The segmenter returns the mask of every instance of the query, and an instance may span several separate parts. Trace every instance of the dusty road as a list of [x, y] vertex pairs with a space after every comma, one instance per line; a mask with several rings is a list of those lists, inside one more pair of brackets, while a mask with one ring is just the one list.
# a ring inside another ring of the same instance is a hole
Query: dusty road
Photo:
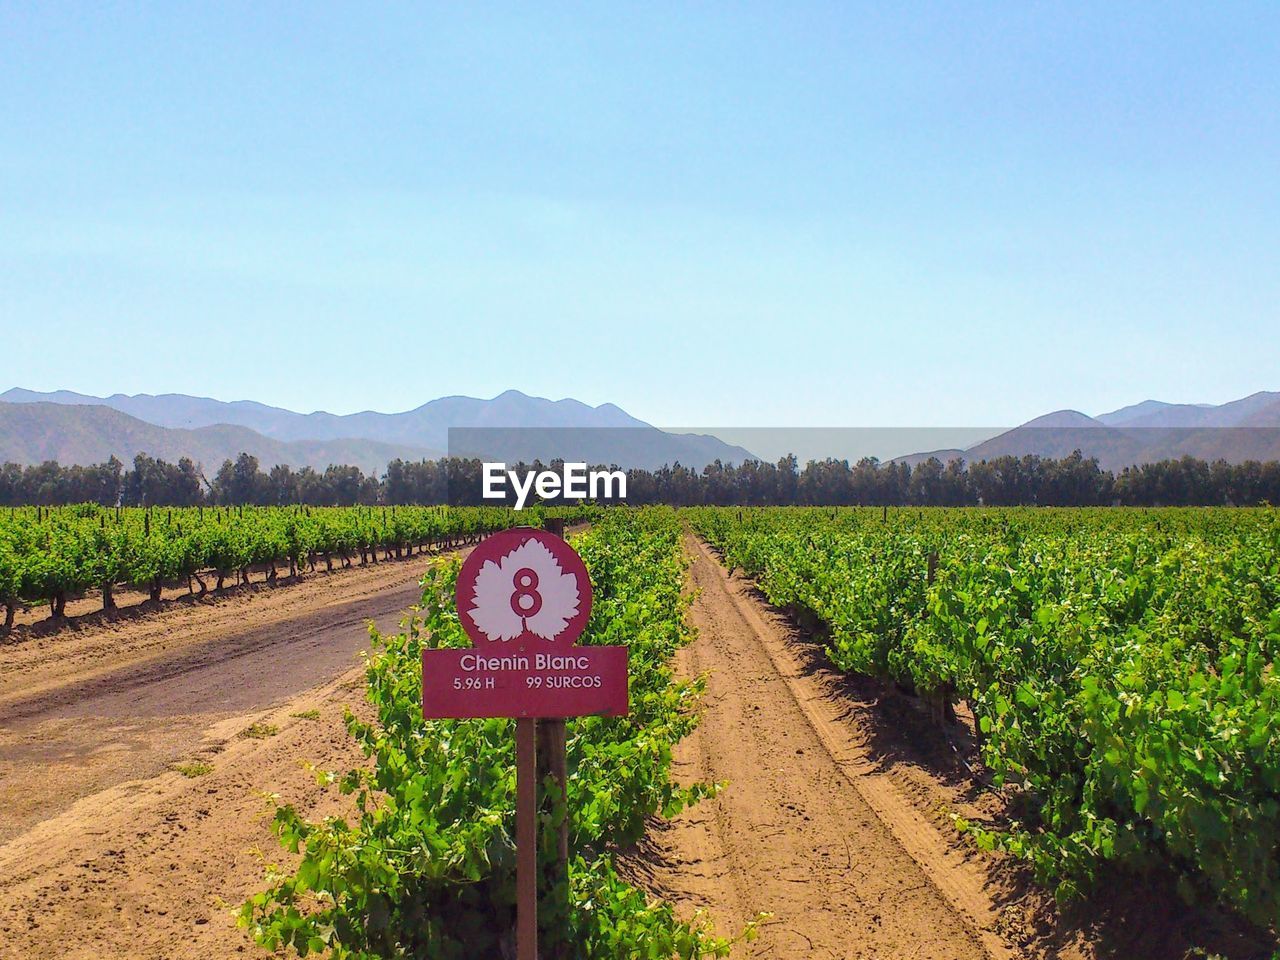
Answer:
[[[267, 792], [321, 815], [341, 798], [317, 787], [305, 761], [340, 771], [362, 761], [340, 722], [344, 705], [362, 709], [363, 674], [357, 654], [368, 646], [367, 619], [390, 631], [417, 599], [427, 556], [368, 567], [308, 576], [304, 581], [166, 609], [151, 616], [22, 640], [0, 649], [0, 958], [167, 958], [179, 955], [243, 956], [252, 946], [233, 922], [230, 908], [261, 886], [264, 862], [283, 858], [268, 828]], [[197, 776], [187, 777], [172, 767], [194, 763]], [[264, 739], [241, 736], [255, 722]]]
[[[190, 778], [174, 771], [122, 783], [84, 798], [0, 846], [0, 958], [8, 960], [170, 960], [175, 957], [230, 958], [263, 955], [234, 923], [234, 911], [246, 897], [262, 888], [265, 864], [290, 862], [269, 831], [270, 793], [312, 817], [349, 812], [336, 790], [319, 788], [304, 763], [344, 772], [363, 760], [341, 724], [343, 705], [362, 706], [363, 671], [356, 667], [334, 682], [266, 712], [230, 717], [206, 727], [201, 746], [183, 757], [207, 762], [210, 772]], [[242, 739], [235, 735], [251, 721], [275, 726], [279, 732], [265, 739]]]
[[126, 781], [149, 777], [204, 751], [210, 726], [237, 715], [268, 708], [350, 670], [368, 644], [367, 620], [391, 630], [420, 594], [417, 584], [428, 558], [416, 558], [361, 569], [313, 575], [300, 583], [166, 611], [146, 620], [130, 620], [110, 627], [33, 638], [0, 648], [0, 843], [71, 806], [76, 800]]
[[779, 958], [923, 958], [942, 960], [1016, 956], [998, 932], [998, 910], [984, 891], [981, 873], [969, 867], [956, 843], [928, 819], [870, 755], [870, 743], [840, 717], [848, 707], [799, 657], [788, 641], [791, 630], [769, 615], [744, 581], [730, 578], [704, 545], [690, 536], [691, 580], [699, 592], [690, 613], [699, 638], [681, 653], [681, 669], [688, 674], [709, 676], [702, 721], [696, 733], [677, 748], [678, 776], [683, 780], [728, 781], [727, 789], [658, 830], [646, 855], [655, 866], [639, 868], [656, 888], [686, 908], [705, 907], [723, 932], [732, 932], [760, 912], [772, 913], [755, 943], [742, 947], [741, 956]]

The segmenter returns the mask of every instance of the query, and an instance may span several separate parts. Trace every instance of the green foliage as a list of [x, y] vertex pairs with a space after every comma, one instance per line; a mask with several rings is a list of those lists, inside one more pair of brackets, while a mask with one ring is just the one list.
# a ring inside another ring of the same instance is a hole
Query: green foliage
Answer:
[[[341, 776], [321, 775], [352, 798], [352, 815], [311, 823], [288, 805], [276, 809], [275, 830], [286, 849], [303, 855], [296, 872], [272, 874], [269, 887], [244, 905], [240, 921], [265, 948], [291, 947], [301, 955], [328, 949], [334, 958], [497, 958], [510, 948], [514, 917], [514, 724], [509, 720], [424, 721], [420, 712], [422, 647], [466, 646], [452, 599], [459, 561], [449, 558], [434, 564], [424, 579], [421, 606], [396, 636], [373, 635], [375, 649], [368, 661], [367, 683], [376, 718], [367, 723], [348, 713], [347, 725], [371, 763]], [[692, 958], [727, 955], [730, 942], [713, 937], [702, 924], [683, 922], [616, 875], [614, 851], [640, 838], [647, 816], [672, 814], [711, 792], [709, 786], [679, 787], [670, 781], [671, 746], [696, 726], [695, 704], [702, 684], [675, 679], [669, 660], [688, 639], [678, 523], [672, 511], [615, 511], [576, 541], [596, 588], [593, 612], [582, 643], [629, 645], [631, 714], [624, 718], [586, 717], [567, 722], [571, 862], [568, 916], [543, 916], [542, 942], [549, 947], [564, 938], [579, 958]], [[555, 848], [555, 826], [562, 811], [543, 810], [539, 853], [544, 863]]]
[[278, 726], [261, 722], [255, 722], [240, 732], [237, 736], [242, 739], [266, 739], [277, 735], [279, 731]]
[[213, 771], [212, 765], [203, 761], [190, 761], [192, 762], [178, 763], [173, 765], [173, 769], [188, 778], [195, 778], [209, 774]]
[[180, 580], [207, 569], [221, 577], [251, 566], [288, 562], [300, 565], [307, 558], [348, 559], [372, 551], [449, 544], [521, 523], [539, 523], [548, 511], [571, 520], [590, 515], [594, 507], [527, 510], [519, 513], [500, 507], [307, 508], [289, 507], [117, 509], [85, 504], [60, 508], [17, 508], [0, 513], [0, 603], [40, 602], [99, 589], [105, 584], [127, 583], [141, 587]]
[[[1027, 859], [1066, 896], [1088, 887], [1108, 861], [1138, 870], [1158, 862], [1177, 872], [1188, 895], [1207, 891], [1262, 925], [1273, 925], [1280, 914], [1280, 516], [1273, 510], [893, 510], [689, 510], [693, 526], [759, 583], [772, 602], [811, 613], [828, 626], [831, 660], [843, 669], [888, 678], [940, 703], [967, 700], [978, 724], [983, 758], [997, 782], [1021, 797], [1024, 819], [1005, 832], [986, 832], [964, 823], [986, 847], [999, 846]], [[929, 581], [929, 555], [936, 555], [934, 580]]]

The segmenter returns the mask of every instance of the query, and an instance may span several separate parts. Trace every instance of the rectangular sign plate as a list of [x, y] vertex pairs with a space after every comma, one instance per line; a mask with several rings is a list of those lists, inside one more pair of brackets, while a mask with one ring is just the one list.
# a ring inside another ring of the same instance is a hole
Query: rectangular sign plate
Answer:
[[492, 644], [492, 653], [478, 648], [423, 650], [423, 714], [426, 719], [499, 717], [522, 718], [559, 718], [592, 715], [620, 716], [628, 713], [628, 647], [561, 646], [559, 650], [547, 643], [513, 645]]

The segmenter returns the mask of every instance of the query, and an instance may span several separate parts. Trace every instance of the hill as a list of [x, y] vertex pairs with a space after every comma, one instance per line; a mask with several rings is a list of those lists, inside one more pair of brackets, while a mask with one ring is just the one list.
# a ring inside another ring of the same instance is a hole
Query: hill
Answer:
[[436, 457], [446, 452], [509, 461], [562, 458], [630, 467], [654, 468], [676, 462], [699, 469], [711, 461], [742, 462], [754, 455], [711, 436], [666, 433], [608, 403], [593, 407], [572, 399], [552, 401], [511, 390], [489, 400], [456, 396], [437, 399], [405, 413], [388, 414], [371, 411], [342, 416], [321, 412], [303, 414], [250, 401], [228, 402], [179, 394], [96, 397], [65, 391], [42, 393], [14, 387], [0, 396], [0, 407], [29, 408], [23, 416], [16, 410], [6, 412], [6, 434], [0, 446], [0, 458], [26, 463], [55, 458], [65, 464], [96, 462], [112, 454], [126, 460], [141, 450], [168, 460], [187, 455], [209, 466], [243, 450], [257, 456], [265, 469], [277, 463], [323, 467], [331, 463], [349, 463], [380, 472], [390, 459]]
[[1097, 420], [1105, 425], [1130, 428], [1203, 428], [1280, 427], [1280, 392], [1259, 392], [1247, 397], [1221, 405], [1201, 404], [1170, 404], [1151, 400], [1098, 416]]
[[968, 461], [989, 460], [1005, 455], [1062, 458], [1079, 449], [1085, 456], [1096, 457], [1104, 468], [1116, 471], [1132, 465], [1190, 456], [1209, 461], [1221, 459], [1235, 464], [1248, 460], [1280, 460], [1280, 392], [1261, 392], [1224, 404], [1172, 404], [1152, 399], [1093, 417], [1074, 410], [1062, 410], [1044, 415], [963, 450], [951, 449], [917, 453], [895, 459], [914, 466], [934, 456], [943, 462], [957, 458]]
[[1079, 449], [1087, 456], [1096, 457], [1105, 469], [1118, 470], [1131, 465], [1189, 456], [1209, 461], [1220, 459], [1235, 463], [1251, 460], [1266, 461], [1280, 459], [1280, 393], [1260, 393], [1222, 405], [1167, 404], [1152, 400], [1093, 418], [1077, 411], [1058, 411], [1036, 419], [965, 450], [965, 460], [987, 460], [1004, 455], [1022, 456], [1028, 454], [1059, 458]]
[[242, 451], [254, 455], [265, 469], [276, 464], [323, 469], [333, 463], [359, 466], [363, 471], [384, 470], [387, 462], [397, 457], [416, 459], [438, 455], [429, 449], [351, 439], [285, 442], [266, 437], [244, 427], [224, 424], [191, 430], [167, 428], [150, 424], [105, 406], [0, 402], [0, 462], [31, 464], [53, 459], [64, 465], [99, 463], [114, 455], [127, 464], [139, 452], [172, 462], [186, 456], [199, 463], [210, 476], [225, 459], [234, 458]]

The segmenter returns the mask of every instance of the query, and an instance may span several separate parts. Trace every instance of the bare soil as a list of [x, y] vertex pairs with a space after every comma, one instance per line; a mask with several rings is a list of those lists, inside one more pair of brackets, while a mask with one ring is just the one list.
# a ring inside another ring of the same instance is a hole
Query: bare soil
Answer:
[[[120, 783], [80, 799], [0, 846], [0, 958], [19, 960], [128, 958], [142, 960], [181, 957], [227, 958], [259, 956], [263, 954], [235, 924], [234, 911], [245, 898], [263, 887], [266, 863], [291, 863], [270, 832], [271, 793], [314, 818], [340, 812], [347, 805], [335, 789], [319, 787], [305, 764], [309, 761], [325, 769], [346, 770], [363, 760], [341, 723], [343, 705], [362, 705], [363, 672], [358, 668], [273, 710], [223, 718], [204, 727], [200, 740], [173, 746], [173, 759], [208, 763], [212, 772], [191, 778], [173, 770]], [[262, 740], [237, 737], [253, 721], [276, 727], [279, 732]], [[120, 742], [108, 739], [104, 750], [121, 750]], [[140, 734], [154, 751], [154, 739]], [[32, 789], [57, 789], [54, 783]]]
[[677, 747], [677, 772], [681, 780], [727, 781], [723, 792], [655, 830], [631, 868], [686, 914], [705, 908], [722, 934], [733, 934], [759, 913], [769, 913], [756, 942], [742, 945], [737, 956], [767, 958], [929, 958], [933, 960], [1015, 956], [999, 932], [999, 912], [963, 851], [890, 778], [871, 754], [871, 744], [841, 717], [846, 708], [797, 656], [790, 627], [751, 595], [749, 583], [730, 577], [703, 544], [689, 537], [690, 576], [697, 593], [690, 613], [699, 637], [680, 654], [682, 672], [708, 677], [703, 716], [697, 731]]
[[176, 590], [159, 606], [143, 603], [125, 608], [113, 616], [97, 612], [82, 612], [56, 629], [47, 619], [29, 630], [21, 628], [0, 641], [0, 724], [7, 720], [7, 707], [18, 701], [30, 701], [41, 692], [80, 684], [141, 661], [166, 659], [182, 648], [196, 648], [235, 632], [247, 634], [291, 621], [302, 614], [325, 611], [351, 604], [372, 603], [375, 617], [402, 610], [417, 599], [417, 583], [429, 559], [419, 554], [411, 558], [324, 572], [307, 573], [296, 580], [281, 577], [272, 584], [259, 581], [218, 594], [190, 596]]
[[429, 558], [418, 558], [305, 577], [299, 582], [171, 607], [147, 618], [107, 622], [0, 646], [0, 843], [71, 806], [75, 801], [126, 781], [154, 776], [205, 744], [211, 728], [225, 720], [282, 703], [351, 669], [368, 645], [368, 620], [390, 631], [420, 595], [418, 584]]
[[[317, 816], [336, 811], [343, 798], [317, 786], [306, 762], [341, 771], [363, 761], [341, 722], [343, 706], [364, 710], [359, 652], [368, 648], [368, 620], [393, 630], [420, 595], [418, 583], [430, 558], [426, 556], [325, 573], [165, 606], [138, 616], [83, 621], [48, 635], [18, 635], [0, 650], [0, 958], [167, 958], [183, 955], [232, 958], [260, 952], [234, 924], [233, 908], [262, 886], [265, 863], [287, 860], [269, 831], [269, 793]], [[256, 722], [267, 735], [259, 739], [242, 736]]]

